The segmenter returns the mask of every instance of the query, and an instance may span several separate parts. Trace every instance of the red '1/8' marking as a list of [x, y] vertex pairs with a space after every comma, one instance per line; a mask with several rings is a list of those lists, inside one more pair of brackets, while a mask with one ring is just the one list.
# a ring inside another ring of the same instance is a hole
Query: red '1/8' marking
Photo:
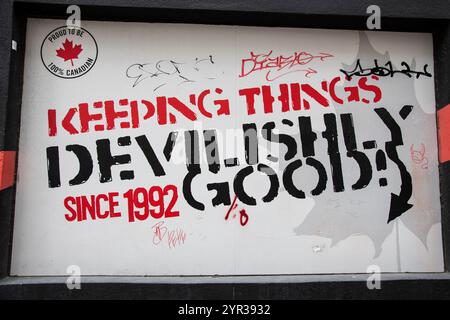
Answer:
[[[240, 221], [241, 226], [245, 226], [248, 222], [249, 218], [248, 214], [247, 214], [245, 209], [241, 209], [240, 211], [239, 209]], [[232, 203], [227, 212], [226, 217], [225, 215], [225, 220], [228, 220], [230, 213], [237, 208], [238, 205], [236, 204], [237, 198], [237, 196], [235, 195]]]

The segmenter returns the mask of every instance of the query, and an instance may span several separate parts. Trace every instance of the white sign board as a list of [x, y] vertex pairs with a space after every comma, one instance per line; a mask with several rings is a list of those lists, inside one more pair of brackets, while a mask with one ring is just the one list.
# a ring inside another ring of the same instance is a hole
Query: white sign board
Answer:
[[225, 26], [82, 21], [81, 29], [68, 29], [62, 20], [28, 19], [11, 274], [24, 276], [45, 275], [65, 275], [68, 265], [78, 265], [83, 275], [218, 275], [363, 273], [373, 264], [383, 272], [437, 272], [443, 270], [434, 86], [432, 34]]

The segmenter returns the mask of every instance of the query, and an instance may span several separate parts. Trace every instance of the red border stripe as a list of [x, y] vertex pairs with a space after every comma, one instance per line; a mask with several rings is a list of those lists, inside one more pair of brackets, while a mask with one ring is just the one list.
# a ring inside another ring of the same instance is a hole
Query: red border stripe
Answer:
[[438, 129], [439, 153], [439, 163], [443, 163], [450, 160], [450, 104], [437, 111]]
[[11, 186], [14, 184], [15, 174], [15, 167], [16, 151], [0, 151], [0, 191]]

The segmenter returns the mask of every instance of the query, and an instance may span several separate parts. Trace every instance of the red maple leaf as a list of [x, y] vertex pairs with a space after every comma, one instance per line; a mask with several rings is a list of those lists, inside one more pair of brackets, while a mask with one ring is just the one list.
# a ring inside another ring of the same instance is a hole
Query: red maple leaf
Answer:
[[63, 48], [61, 48], [56, 50], [57, 54], [57, 56], [64, 59], [64, 61], [70, 60], [71, 62], [72, 67], [73, 65], [73, 59], [78, 59], [78, 56], [81, 52], [83, 50], [80, 44], [74, 46], [72, 41], [70, 41], [66, 38], [63, 44]]

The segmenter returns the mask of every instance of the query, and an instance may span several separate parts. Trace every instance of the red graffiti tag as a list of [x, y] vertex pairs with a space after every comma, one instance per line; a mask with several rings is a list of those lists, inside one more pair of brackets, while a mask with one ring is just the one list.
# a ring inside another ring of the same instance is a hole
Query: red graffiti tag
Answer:
[[[290, 73], [297, 72], [304, 72], [307, 79], [310, 75], [318, 73], [317, 71], [309, 67], [305, 69], [299, 67], [309, 64], [311, 61], [320, 59], [320, 61], [324, 61], [327, 58], [333, 57], [333, 55], [326, 53], [320, 53], [317, 55], [313, 55], [307, 52], [302, 51], [298, 51], [287, 57], [280, 55], [276, 57], [272, 56], [273, 51], [271, 50], [266, 54], [255, 54], [250, 51], [251, 57], [246, 59], [243, 59], [241, 65], [241, 73], [238, 77], [245, 77], [256, 71], [267, 70], [266, 77], [266, 81], [273, 81]], [[276, 73], [276, 75], [272, 75], [271, 72]], [[300, 68], [294, 69], [296, 67]]]
[[164, 220], [157, 223], [152, 227], [153, 233], [153, 244], [158, 245], [166, 238], [169, 248], [174, 248], [184, 243], [187, 236], [185, 232], [181, 229], [177, 228], [173, 230], [169, 230], [165, 225], [164, 227]]
[[425, 146], [422, 142], [419, 150], [416, 150], [415, 151], [413, 143], [410, 147], [410, 154], [412, 161], [416, 164], [421, 165], [421, 168], [424, 169], [428, 169], [428, 159], [425, 155], [426, 151]]

